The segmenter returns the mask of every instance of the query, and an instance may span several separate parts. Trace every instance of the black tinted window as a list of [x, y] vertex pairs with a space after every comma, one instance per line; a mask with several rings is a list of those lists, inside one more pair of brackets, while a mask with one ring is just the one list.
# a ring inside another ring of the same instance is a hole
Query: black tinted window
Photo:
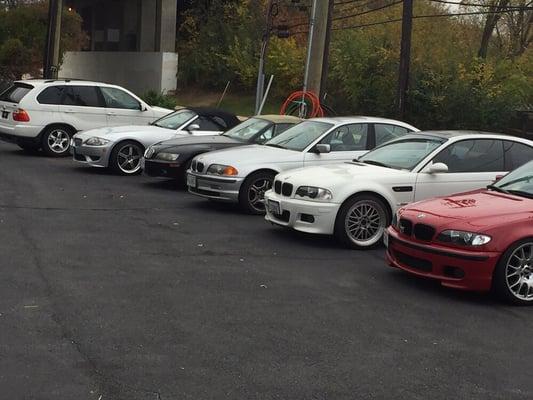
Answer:
[[91, 107], [102, 107], [102, 106], [96, 87], [88, 86], [71, 86], [66, 88], [66, 92], [63, 100], [63, 104], [68, 105], [80, 106]]
[[61, 104], [61, 100], [64, 90], [64, 86], [53, 86], [46, 89], [40, 93], [37, 97], [37, 101], [41, 104], [45, 104], [56, 105]]
[[524, 144], [515, 142], [508, 141], [504, 141], [505, 161], [506, 170], [513, 170], [532, 160], [533, 160], [533, 148]]
[[455, 143], [449, 146], [436, 156], [433, 162], [441, 162], [447, 165], [450, 173], [467, 172], [494, 172], [505, 171], [504, 162], [503, 144], [501, 140], [479, 139], [477, 140], [466, 140]]
[[4, 101], [14, 103], [19, 103], [33, 88], [33, 86], [25, 84], [16, 83], [10, 87], [6, 90], [0, 94], [0, 101]]
[[204, 116], [200, 116], [197, 120], [193, 121], [193, 124], [197, 124], [200, 126], [200, 130], [203, 131], [220, 131], [224, 130], [222, 127], [209, 118]]

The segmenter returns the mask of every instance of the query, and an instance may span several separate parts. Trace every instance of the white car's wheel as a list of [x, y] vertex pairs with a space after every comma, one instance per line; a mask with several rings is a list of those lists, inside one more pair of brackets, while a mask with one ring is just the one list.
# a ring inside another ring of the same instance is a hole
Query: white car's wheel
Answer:
[[70, 141], [73, 134], [72, 129], [65, 126], [54, 126], [46, 129], [42, 136], [42, 149], [44, 153], [48, 156], [55, 157], [63, 157], [69, 154], [70, 145]]
[[141, 172], [141, 158], [144, 153], [144, 148], [139, 143], [132, 141], [124, 141], [117, 144], [112, 151], [109, 161], [109, 166], [113, 172], [122, 175], [133, 175]]
[[335, 234], [339, 241], [348, 247], [356, 249], [366, 249], [371, 248], [380, 242], [386, 229], [390, 222], [389, 210], [380, 198], [370, 195], [356, 195], [346, 201], [342, 206], [337, 216], [335, 227]]

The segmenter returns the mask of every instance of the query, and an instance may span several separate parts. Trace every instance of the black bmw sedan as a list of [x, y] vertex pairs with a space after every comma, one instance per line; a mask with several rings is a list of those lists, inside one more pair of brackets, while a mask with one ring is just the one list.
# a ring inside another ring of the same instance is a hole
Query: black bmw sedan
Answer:
[[211, 151], [250, 144], [262, 144], [288, 129], [302, 120], [294, 116], [274, 115], [253, 116], [222, 134], [215, 135], [185, 136], [176, 137], [169, 140], [157, 143], [147, 148], [142, 163], [144, 173], [149, 176], [171, 178], [184, 180], [192, 159], [199, 154]]

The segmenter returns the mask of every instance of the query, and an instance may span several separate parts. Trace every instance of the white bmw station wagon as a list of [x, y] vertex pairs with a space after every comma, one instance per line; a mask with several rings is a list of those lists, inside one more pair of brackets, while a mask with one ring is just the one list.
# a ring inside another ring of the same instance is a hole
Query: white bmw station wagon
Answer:
[[0, 95], [0, 139], [15, 143], [25, 150], [35, 150], [42, 149], [46, 155], [57, 157], [68, 155], [72, 136], [79, 131], [111, 126], [132, 125], [145, 125], [171, 112], [172, 110], [150, 106], [131, 92], [119, 86], [95, 82], [68, 79], [66, 80], [29, 80], [17, 81]]

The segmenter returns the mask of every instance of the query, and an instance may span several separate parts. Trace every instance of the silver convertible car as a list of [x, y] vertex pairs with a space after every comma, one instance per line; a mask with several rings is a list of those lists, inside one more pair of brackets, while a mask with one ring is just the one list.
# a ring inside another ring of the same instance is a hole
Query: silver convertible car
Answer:
[[141, 126], [132, 126], [110, 127], [91, 130], [78, 133], [73, 137], [71, 145], [71, 152], [75, 161], [95, 167], [108, 167], [114, 172], [121, 175], [131, 175], [141, 172], [141, 159], [147, 147], [161, 141], [168, 140], [177, 136], [202, 135], [216, 135], [224, 132], [240, 123], [239, 119], [235, 115], [217, 109], [203, 108], [183, 108], [159, 119], [149, 125]]
[[369, 117], [338, 117], [336, 118], [320, 118], [308, 120], [293, 127], [262, 145], [253, 145], [211, 152], [200, 155], [193, 159], [187, 177], [187, 184], [190, 192], [199, 196], [220, 201], [239, 202], [243, 210], [252, 214], [265, 214], [264, 194], [271, 188], [275, 175], [283, 171], [297, 168], [349, 161], [364, 154], [378, 145], [411, 132], [418, 131], [415, 127], [399, 121]]

